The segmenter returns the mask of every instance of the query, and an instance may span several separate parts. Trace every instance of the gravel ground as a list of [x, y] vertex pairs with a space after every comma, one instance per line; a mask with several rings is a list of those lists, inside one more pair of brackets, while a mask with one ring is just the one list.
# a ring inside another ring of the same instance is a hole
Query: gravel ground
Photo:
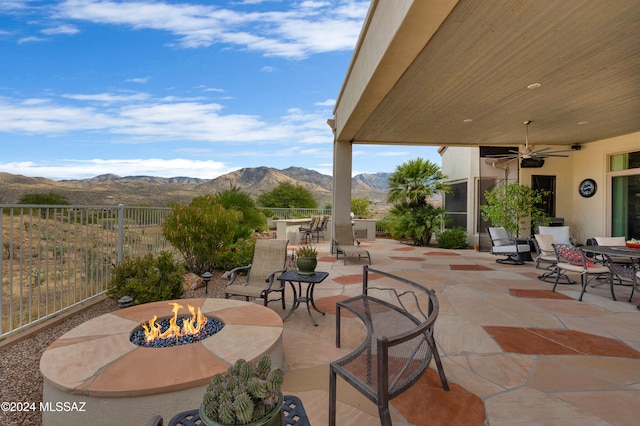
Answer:
[[[106, 299], [49, 327], [44, 327], [38, 331], [30, 334], [24, 339], [0, 347], [0, 402], [36, 404], [36, 411], [9, 412], [4, 410], [0, 411], [0, 425], [4, 426], [15, 425], [42, 425], [42, 416], [38, 409], [39, 403], [42, 399], [43, 381], [39, 368], [40, 358], [47, 347], [63, 334], [89, 319], [118, 309], [116, 301]], [[223, 290], [227, 280], [220, 277], [221, 274], [215, 274], [209, 285], [209, 291], [207, 296], [203, 287], [185, 292], [184, 298], [213, 297], [223, 297]]]

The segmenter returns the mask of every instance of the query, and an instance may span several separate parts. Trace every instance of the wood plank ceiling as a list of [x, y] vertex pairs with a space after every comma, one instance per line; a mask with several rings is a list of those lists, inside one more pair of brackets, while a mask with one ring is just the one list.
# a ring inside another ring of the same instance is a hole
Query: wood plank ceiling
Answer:
[[[524, 143], [524, 120], [532, 120], [529, 130], [529, 144], [560, 145], [580, 144], [640, 131], [640, 2], [636, 0], [461, 0], [416, 59], [355, 134], [352, 143], [443, 145], [511, 145]], [[538, 89], [527, 89], [533, 83], [542, 84]]]

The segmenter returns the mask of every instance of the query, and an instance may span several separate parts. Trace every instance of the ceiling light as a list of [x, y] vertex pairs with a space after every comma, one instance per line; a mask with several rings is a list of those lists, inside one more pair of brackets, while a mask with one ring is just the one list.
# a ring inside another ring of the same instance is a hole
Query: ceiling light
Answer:
[[535, 89], [540, 87], [543, 85], [540, 83], [532, 83], [527, 86], [528, 89]]
[[467, 118], [469, 119], [465, 119], [464, 122], [465, 123], [469, 123], [473, 122], [473, 119]]

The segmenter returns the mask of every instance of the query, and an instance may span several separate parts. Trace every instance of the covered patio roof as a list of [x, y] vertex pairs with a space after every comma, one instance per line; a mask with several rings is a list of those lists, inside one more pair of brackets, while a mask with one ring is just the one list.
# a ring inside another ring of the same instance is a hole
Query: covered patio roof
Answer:
[[523, 121], [533, 120], [529, 130], [529, 142], [533, 144], [566, 146], [586, 143], [640, 131], [640, 9], [637, 0], [621, 0], [614, 2], [603, 0], [525, 0], [516, 2], [505, 0], [442, 0], [438, 1], [408, 0], [373, 0], [331, 120], [337, 143], [452, 146], [511, 145], [524, 143]]

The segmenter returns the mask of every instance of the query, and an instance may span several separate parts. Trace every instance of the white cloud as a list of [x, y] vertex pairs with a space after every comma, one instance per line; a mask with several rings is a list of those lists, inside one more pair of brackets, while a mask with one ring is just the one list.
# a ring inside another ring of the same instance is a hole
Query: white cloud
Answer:
[[278, 122], [270, 123], [255, 115], [245, 114], [224, 114], [222, 104], [198, 101], [165, 98], [161, 99], [152, 99], [145, 93], [127, 94], [100, 93], [96, 94], [64, 94], [63, 99], [73, 101], [73, 105], [63, 104], [52, 99], [33, 98], [18, 102], [8, 98], [0, 98], [0, 132], [27, 135], [70, 135], [75, 132], [88, 132], [106, 135], [118, 135], [130, 141], [202, 141], [215, 143], [220, 142], [262, 142], [281, 143], [288, 140], [303, 144], [331, 142], [332, 134], [326, 123], [326, 113], [305, 112], [299, 109], [290, 109]]
[[144, 84], [149, 82], [151, 78], [152, 77], [147, 76], [146, 77], [136, 78], [132, 78], [124, 80], [127, 82], [139, 83]]
[[46, 41], [46, 39], [39, 37], [33, 36], [29, 36], [31, 37], [25, 37], [21, 38], [18, 40], [18, 44], [32, 43], [35, 42], [42, 42]]
[[336, 100], [334, 99], [327, 99], [327, 100], [320, 102], [316, 102], [315, 105], [320, 106], [334, 107]]
[[79, 31], [75, 26], [67, 25], [60, 25], [60, 26], [44, 29], [41, 31], [43, 34], [50, 35], [56, 35], [61, 34], [70, 35], [78, 33]]
[[108, 93], [101, 93], [99, 94], [63, 94], [62, 97], [75, 100], [86, 101], [94, 101], [106, 103], [123, 102], [130, 102], [141, 101], [149, 98], [149, 95], [144, 93], [139, 93], [128, 95], [116, 95]]
[[225, 163], [210, 160], [166, 159], [155, 159], [129, 159], [125, 160], [103, 159], [77, 160], [63, 160], [56, 164], [25, 162], [0, 163], [0, 169], [8, 173], [32, 176], [46, 176], [53, 180], [89, 178], [103, 174], [111, 173], [122, 176], [141, 175], [164, 177], [186, 176], [207, 179], [211, 179], [238, 169], [228, 167]]
[[118, 2], [111, 0], [65, 0], [57, 6], [56, 19], [69, 19], [96, 23], [128, 26], [134, 29], [150, 29], [169, 32], [177, 37], [176, 43], [187, 48], [205, 47], [220, 43], [234, 45], [253, 51], [260, 51], [266, 56], [275, 56], [291, 58], [302, 58], [314, 53], [353, 49], [370, 2], [359, 0], [306, 1], [297, 4], [293, 2], [289, 11], [275, 11], [247, 12], [208, 5], [182, 3], [176, 4], [159, 1], [140, 1]]

